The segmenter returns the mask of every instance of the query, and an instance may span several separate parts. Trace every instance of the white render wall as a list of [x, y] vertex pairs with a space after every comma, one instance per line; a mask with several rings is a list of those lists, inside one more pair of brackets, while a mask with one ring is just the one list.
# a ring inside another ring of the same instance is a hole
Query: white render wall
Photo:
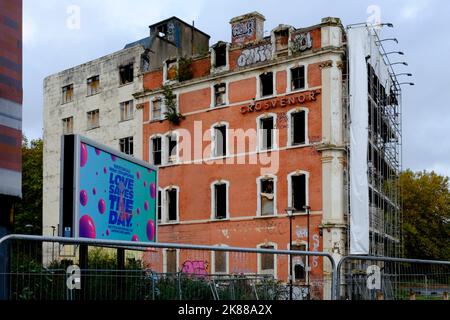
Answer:
[[[62, 119], [73, 116], [73, 133], [83, 135], [115, 149], [119, 150], [119, 139], [131, 136], [134, 138], [134, 156], [142, 160], [142, 112], [137, 112], [137, 101], [133, 99], [132, 93], [142, 90], [143, 86], [140, 74], [140, 57], [144, 50], [143, 46], [137, 45], [47, 77], [44, 81], [44, 116], [43, 189], [43, 235], [52, 235], [52, 226], [58, 228], [60, 209], [60, 175], [61, 137], [63, 133]], [[129, 62], [134, 62], [134, 82], [124, 85], [120, 85], [119, 76], [119, 66], [127, 64]], [[120, 122], [120, 102], [134, 100], [134, 118], [128, 121]], [[95, 75], [100, 75], [100, 86], [99, 93], [87, 97], [87, 79]], [[87, 130], [87, 112], [99, 109], [99, 128]], [[73, 101], [62, 105], [62, 87], [74, 83]]]

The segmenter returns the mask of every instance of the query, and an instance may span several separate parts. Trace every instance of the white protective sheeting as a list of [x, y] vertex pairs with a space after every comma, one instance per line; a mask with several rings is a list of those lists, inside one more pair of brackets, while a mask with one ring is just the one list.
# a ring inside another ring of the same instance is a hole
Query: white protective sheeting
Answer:
[[366, 59], [370, 54], [368, 29], [364, 27], [360, 28], [348, 29], [349, 68], [350, 112], [351, 123], [350, 126], [350, 255], [365, 255], [369, 254], [369, 198], [367, 153], [368, 147], [368, 75]]

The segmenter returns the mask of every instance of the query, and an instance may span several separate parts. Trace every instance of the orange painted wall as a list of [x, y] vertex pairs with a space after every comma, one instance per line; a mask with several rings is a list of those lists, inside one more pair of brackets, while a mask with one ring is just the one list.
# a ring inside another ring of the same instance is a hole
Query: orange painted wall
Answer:
[[201, 89], [199, 90], [191, 91], [187, 93], [180, 94], [179, 101], [179, 109], [182, 114], [187, 112], [191, 112], [209, 108], [211, 104], [211, 90], [208, 86], [208, 88]]

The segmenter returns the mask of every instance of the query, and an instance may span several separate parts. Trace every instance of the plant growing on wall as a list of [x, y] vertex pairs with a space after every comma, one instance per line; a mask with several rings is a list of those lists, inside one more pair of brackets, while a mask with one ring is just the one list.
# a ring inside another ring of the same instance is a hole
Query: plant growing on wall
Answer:
[[181, 82], [189, 80], [193, 78], [192, 63], [192, 58], [182, 57], [178, 59], [178, 63], [177, 78], [179, 82]]
[[169, 85], [165, 85], [161, 88], [163, 89], [164, 102], [166, 107], [165, 118], [175, 125], [179, 125], [181, 121], [181, 120], [185, 118], [182, 114], [178, 112], [176, 102], [176, 97], [173, 92]]

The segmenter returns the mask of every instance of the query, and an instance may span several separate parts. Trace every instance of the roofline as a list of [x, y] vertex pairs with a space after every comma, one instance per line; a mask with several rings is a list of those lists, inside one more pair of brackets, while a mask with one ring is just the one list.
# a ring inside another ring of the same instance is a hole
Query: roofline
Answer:
[[153, 24], [149, 26], [150, 29], [155, 26], [162, 24], [170, 20], [174, 20], [174, 19], [179, 21], [188, 26], [189, 26], [198, 32], [201, 33], [209, 38], [211, 38], [212, 37], [201, 30], [190, 24], [175, 16], [173, 16], [171, 17]]

